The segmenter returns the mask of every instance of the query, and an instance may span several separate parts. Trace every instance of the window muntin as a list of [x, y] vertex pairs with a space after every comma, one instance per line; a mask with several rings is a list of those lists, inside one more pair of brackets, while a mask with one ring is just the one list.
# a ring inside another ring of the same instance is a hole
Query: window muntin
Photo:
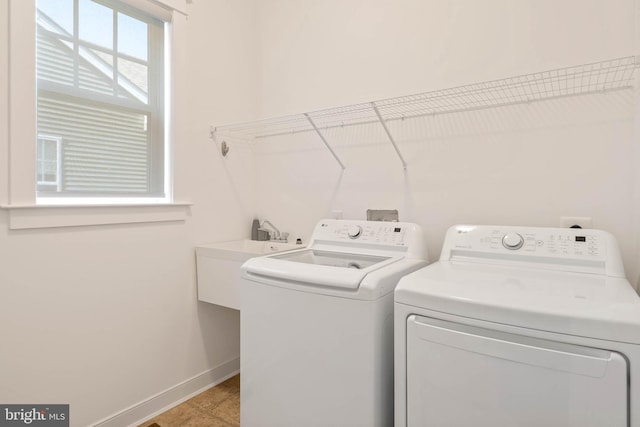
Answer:
[[113, 0], [37, 0], [37, 134], [57, 139], [59, 146], [57, 186], [37, 184], [38, 198], [61, 197], [136, 197], [162, 198], [168, 193], [165, 188], [164, 91], [164, 23]]

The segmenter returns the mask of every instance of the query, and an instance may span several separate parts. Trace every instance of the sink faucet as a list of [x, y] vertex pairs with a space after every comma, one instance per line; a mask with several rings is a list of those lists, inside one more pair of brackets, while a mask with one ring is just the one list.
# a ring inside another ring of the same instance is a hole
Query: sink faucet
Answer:
[[[269, 233], [269, 240], [276, 241], [280, 241], [287, 242], [288, 234], [290, 233], [281, 233], [278, 228], [273, 225], [270, 221], [266, 220], [264, 220], [260, 225], [259, 229], [270, 232]], [[273, 231], [271, 232], [264, 228], [265, 224], [269, 226]]]
[[270, 221], [266, 220], [265, 220], [260, 224], [260, 228], [264, 229], [264, 225], [266, 224], [270, 226], [270, 227], [273, 231], [273, 233], [269, 232], [270, 237], [272, 236], [274, 237], [270, 240], [279, 239], [280, 235], [280, 232], [278, 228], [273, 225]]

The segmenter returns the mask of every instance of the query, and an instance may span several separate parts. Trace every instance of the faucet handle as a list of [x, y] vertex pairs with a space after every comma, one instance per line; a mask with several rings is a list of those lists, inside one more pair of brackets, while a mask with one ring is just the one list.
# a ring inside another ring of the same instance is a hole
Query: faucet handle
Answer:
[[257, 240], [260, 241], [266, 241], [271, 240], [270, 232], [269, 231], [265, 229], [259, 228], [258, 231], [257, 236]]

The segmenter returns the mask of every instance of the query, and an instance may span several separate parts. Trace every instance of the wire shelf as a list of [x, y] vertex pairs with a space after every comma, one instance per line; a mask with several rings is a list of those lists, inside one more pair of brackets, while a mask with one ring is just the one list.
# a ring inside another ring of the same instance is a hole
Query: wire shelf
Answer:
[[[405, 167], [405, 163], [392, 136], [384, 123], [430, 115], [458, 112], [526, 103], [557, 98], [632, 88], [635, 82], [635, 70], [638, 66], [639, 59], [633, 56], [615, 59], [523, 75], [451, 88], [310, 112], [244, 123], [214, 127], [214, 134], [234, 136], [251, 140], [307, 132], [317, 132], [327, 146], [331, 150], [320, 131], [334, 128], [374, 123], [381, 123]], [[339, 163], [344, 167], [333, 151], [331, 152]]]

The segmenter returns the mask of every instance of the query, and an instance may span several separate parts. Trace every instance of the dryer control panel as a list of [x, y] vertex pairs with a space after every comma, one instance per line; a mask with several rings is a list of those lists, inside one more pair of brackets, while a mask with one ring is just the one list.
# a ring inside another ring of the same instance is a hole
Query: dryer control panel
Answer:
[[620, 272], [624, 275], [617, 242], [611, 234], [601, 230], [557, 228], [498, 226], [457, 225], [448, 230], [444, 245], [441, 260], [453, 259], [484, 260], [488, 262], [511, 263], [515, 262], [541, 264], [558, 269], [588, 272]]
[[499, 229], [491, 230], [490, 235], [482, 237], [479, 243], [492, 249], [496, 250], [504, 248], [513, 251], [519, 250], [524, 252], [541, 254], [545, 253], [551, 256], [574, 256], [590, 258], [600, 258], [606, 249], [604, 239], [599, 239], [598, 235], [587, 231], [572, 233], [564, 230], [545, 232], [528, 230], [507, 232]]

